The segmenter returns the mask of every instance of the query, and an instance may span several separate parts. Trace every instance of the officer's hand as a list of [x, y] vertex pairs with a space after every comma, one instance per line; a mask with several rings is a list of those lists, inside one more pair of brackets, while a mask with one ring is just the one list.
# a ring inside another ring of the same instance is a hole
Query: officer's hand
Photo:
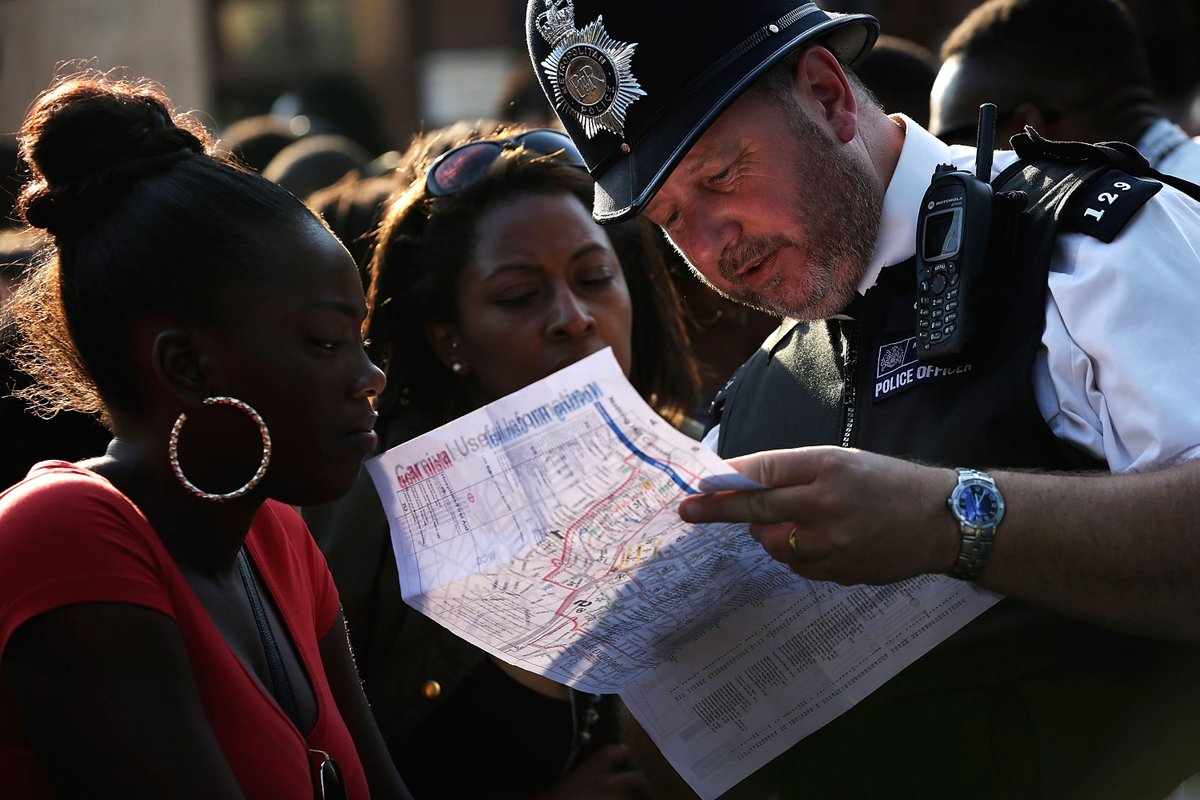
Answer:
[[688, 522], [749, 522], [751, 533], [770, 555], [809, 579], [836, 581], [844, 585], [889, 583], [921, 574], [948, 571], [957, 556], [959, 529], [945, 503], [956, 481], [953, 470], [924, 466], [868, 452], [836, 447], [813, 447], [762, 452], [729, 460], [730, 466], [770, 489], [734, 491], [689, 497], [680, 504], [680, 516]]

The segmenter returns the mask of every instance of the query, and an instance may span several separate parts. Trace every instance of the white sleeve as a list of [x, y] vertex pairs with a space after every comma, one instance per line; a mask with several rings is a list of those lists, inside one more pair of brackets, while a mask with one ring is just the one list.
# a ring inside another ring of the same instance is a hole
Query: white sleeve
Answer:
[[1033, 373], [1039, 409], [1055, 434], [1108, 463], [1112, 472], [1139, 471], [1200, 455], [1200, 327], [1195, 323], [1200, 311], [1200, 211], [1183, 195], [1165, 187], [1136, 214], [1128, 226], [1110, 245], [1082, 234], [1063, 234], [1058, 240], [1050, 272], [1045, 331]]

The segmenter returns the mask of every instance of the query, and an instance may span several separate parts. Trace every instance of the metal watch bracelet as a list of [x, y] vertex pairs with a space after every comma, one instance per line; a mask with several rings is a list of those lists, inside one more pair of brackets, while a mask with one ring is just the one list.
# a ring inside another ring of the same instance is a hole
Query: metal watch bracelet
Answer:
[[[980, 470], [960, 467], [958, 471], [958, 481], [947, 503], [959, 524], [961, 537], [959, 552], [954, 564], [948, 573], [952, 577], [963, 580], [976, 580], [985, 567], [991, 554], [997, 526], [1004, 516], [1004, 501], [994, 480], [988, 473]], [[974, 525], [964, 518], [957, 505], [957, 499], [971, 488], [983, 486], [993, 502], [990, 524]]]
[[962, 535], [959, 552], [955, 563], [948, 574], [952, 577], [963, 580], [975, 580], [986, 565], [991, 553], [995, 532], [994, 528], [982, 529], [960, 526]]

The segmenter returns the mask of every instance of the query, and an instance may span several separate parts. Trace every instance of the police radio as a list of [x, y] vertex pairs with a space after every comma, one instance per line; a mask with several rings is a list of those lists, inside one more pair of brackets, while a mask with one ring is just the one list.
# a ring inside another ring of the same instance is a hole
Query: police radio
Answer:
[[993, 191], [990, 182], [993, 154], [996, 106], [989, 103], [980, 106], [975, 171], [960, 170], [949, 164], [938, 165], [923, 198], [918, 218], [916, 264], [918, 286], [917, 305], [917, 357], [923, 361], [938, 361], [963, 354], [975, 337], [986, 272], [992, 215]]

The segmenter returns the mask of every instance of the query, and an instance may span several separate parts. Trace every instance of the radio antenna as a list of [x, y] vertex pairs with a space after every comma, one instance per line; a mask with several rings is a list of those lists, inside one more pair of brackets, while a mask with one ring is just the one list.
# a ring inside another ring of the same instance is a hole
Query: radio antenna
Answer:
[[991, 103], [985, 103], [980, 106], [979, 111], [976, 150], [976, 178], [985, 183], [990, 183], [991, 179], [997, 110], [996, 104]]

